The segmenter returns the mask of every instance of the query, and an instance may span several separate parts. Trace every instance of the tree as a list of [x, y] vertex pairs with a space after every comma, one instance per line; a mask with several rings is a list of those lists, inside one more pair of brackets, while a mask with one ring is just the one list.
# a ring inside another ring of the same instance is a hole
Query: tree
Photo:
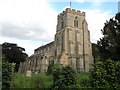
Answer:
[[96, 62], [96, 60], [99, 56], [99, 49], [97, 44], [93, 43], [92, 44], [92, 54], [94, 58], [94, 62]]
[[120, 13], [116, 14], [116, 16], [112, 18], [108, 21], [106, 21], [104, 28], [101, 30], [103, 35], [104, 36], [100, 39], [101, 40], [97, 42], [97, 43], [99, 50], [101, 58], [103, 58], [103, 61], [105, 58], [105, 60], [109, 59], [117, 61], [120, 60]]
[[21, 47], [17, 46], [17, 44], [12, 43], [8, 43], [6, 42], [2, 44], [2, 52], [6, 59], [9, 63], [15, 63], [16, 64], [15, 67], [15, 71], [19, 72], [18, 71], [20, 62], [24, 62], [28, 56], [24, 51], [25, 51], [25, 49]]

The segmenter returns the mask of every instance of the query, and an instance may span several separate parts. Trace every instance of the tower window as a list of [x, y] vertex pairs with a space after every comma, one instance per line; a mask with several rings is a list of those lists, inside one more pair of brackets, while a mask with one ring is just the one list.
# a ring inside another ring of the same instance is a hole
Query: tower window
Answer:
[[74, 22], [74, 27], [78, 27], [78, 20], [76, 16]]

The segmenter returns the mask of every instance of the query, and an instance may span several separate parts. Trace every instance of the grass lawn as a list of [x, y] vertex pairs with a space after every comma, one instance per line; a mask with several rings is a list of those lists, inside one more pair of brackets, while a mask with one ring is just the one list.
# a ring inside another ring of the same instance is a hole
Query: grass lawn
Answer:
[[89, 73], [87, 72], [80, 72], [82, 73], [77, 73], [77, 79], [81, 80], [82, 79], [88, 79], [89, 77]]
[[79, 85], [81, 88], [80, 84], [81, 80], [85, 79], [89, 79], [89, 75], [91, 75], [87, 72], [80, 72], [82, 73], [77, 73], [76, 79], [77, 85]]
[[46, 74], [44, 73], [33, 74], [31, 75], [33, 76], [29, 77], [22, 73], [16, 73], [14, 76], [14, 87], [17, 88], [45, 88], [43, 87], [47, 88], [51, 86], [49, 85], [51, 85], [53, 81], [52, 76], [46, 76]]
[[[22, 73], [15, 73], [14, 78], [14, 87], [17, 88], [48, 88], [52, 85], [53, 81], [53, 80], [52, 76], [46, 76], [46, 73], [41, 73], [35, 74], [33, 73], [31, 77], [29, 77]], [[80, 81], [83, 79], [88, 79], [89, 77], [89, 73], [83, 72], [79, 73], [77, 73], [76, 77], [77, 85], [81, 86], [80, 85]]]

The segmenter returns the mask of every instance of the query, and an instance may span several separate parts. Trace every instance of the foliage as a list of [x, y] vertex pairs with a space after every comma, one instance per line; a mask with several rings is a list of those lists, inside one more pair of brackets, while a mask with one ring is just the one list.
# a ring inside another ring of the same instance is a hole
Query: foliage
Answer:
[[33, 81], [34, 88], [49, 88], [52, 84], [53, 79], [52, 76], [46, 76], [45, 73], [40, 73], [42, 74], [37, 74], [35, 75], [34, 73], [32, 80], [33, 78], [32, 82]]
[[72, 67], [65, 67], [59, 68], [57, 65], [56, 68], [55, 67], [53, 77], [51, 76], [46, 76], [46, 74], [44, 73], [32, 74], [32, 77], [28, 77], [22, 74], [18, 73], [15, 75], [14, 84], [16, 88], [50, 88], [52, 84], [52, 89], [57, 88], [94, 88], [120, 88], [120, 84], [119, 86], [120, 80], [120, 62], [115, 62], [111, 60], [108, 60], [104, 62], [101, 62], [101, 60], [99, 60], [92, 66], [94, 67], [90, 72], [86, 73], [86, 72], [77, 73], [70, 72], [73, 70], [69, 69]]
[[90, 87], [105, 88], [120, 88], [120, 83], [119, 85], [120, 81], [120, 62], [118, 61], [119, 62], [115, 62], [111, 60], [108, 60], [104, 62], [99, 61], [94, 64], [93, 67], [94, 67], [90, 72], [90, 79], [86, 82], [89, 82], [86, 84], [90, 83], [89, 84], [88, 86]]
[[76, 83], [75, 77], [76, 75], [75, 71], [69, 66], [64, 66], [61, 68], [54, 68], [53, 77], [53, 84], [52, 88], [68, 88], [75, 87]]
[[3, 60], [2, 63], [2, 88], [10, 88], [12, 77], [12, 69], [13, 65], [7, 61], [6, 61], [4, 57], [1, 59]]
[[100, 41], [97, 42], [97, 43], [99, 50], [100, 55], [103, 60], [105, 60], [109, 59], [117, 61], [120, 60], [120, 13], [119, 13], [113, 18], [111, 18], [108, 22], [107, 20], [103, 29], [102, 31], [101, 29], [103, 36], [100, 40]]
[[53, 75], [54, 68], [54, 64], [52, 63], [50, 64], [49, 64], [46, 74], [47, 75]]
[[80, 82], [80, 88], [91, 88], [90, 83], [90, 79], [81, 79]]
[[51, 76], [46, 76], [46, 74], [45, 73], [41, 73], [35, 74], [33, 73], [31, 77], [29, 77], [22, 73], [15, 73], [14, 80], [14, 88], [49, 88], [51, 86], [53, 79]]
[[15, 73], [14, 76], [14, 88], [33, 88], [33, 86], [31, 82], [31, 77], [24, 76], [26, 75], [25, 74], [19, 73]]
[[81, 73], [77, 73], [76, 79], [77, 83], [77, 87], [81, 88], [84, 87], [85, 88], [89, 86], [87, 86], [88, 82], [90, 73], [88, 72], [79, 72]]
[[[14, 88], [50, 88], [53, 84], [53, 77], [51, 76], [49, 76], [44, 73], [32, 74], [32, 76], [31, 77], [27, 77], [25, 74], [21, 73], [15, 73], [14, 76]], [[89, 79], [89, 73], [83, 72], [81, 73], [77, 73], [76, 77], [75, 77], [77, 85], [76, 83], [76, 86], [81, 88], [81, 84], [83, 84], [79, 82], [84, 79]], [[66, 88], [68, 88], [67, 85]], [[72, 85], [71, 87], [73, 88]]]
[[99, 49], [97, 44], [93, 43], [92, 44], [92, 54], [94, 58], [94, 63], [99, 56]]
[[16, 63], [15, 71], [18, 71], [19, 66], [20, 62], [26, 61], [25, 60], [27, 56], [27, 55], [28, 54], [24, 53], [25, 49], [21, 47], [17, 46], [17, 44], [10, 43], [6, 43], [6, 42], [2, 44], [2, 52], [6, 59], [6, 61], [7, 59], [9, 63], [14, 63], [12, 62]]

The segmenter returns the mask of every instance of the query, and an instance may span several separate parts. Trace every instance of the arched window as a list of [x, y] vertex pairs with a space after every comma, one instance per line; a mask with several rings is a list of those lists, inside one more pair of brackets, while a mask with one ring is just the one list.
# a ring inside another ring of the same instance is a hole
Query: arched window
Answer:
[[54, 58], [55, 57], [51, 56], [49, 58], [49, 64], [54, 64]]
[[74, 22], [74, 27], [78, 27], [78, 19], [76, 15]]

